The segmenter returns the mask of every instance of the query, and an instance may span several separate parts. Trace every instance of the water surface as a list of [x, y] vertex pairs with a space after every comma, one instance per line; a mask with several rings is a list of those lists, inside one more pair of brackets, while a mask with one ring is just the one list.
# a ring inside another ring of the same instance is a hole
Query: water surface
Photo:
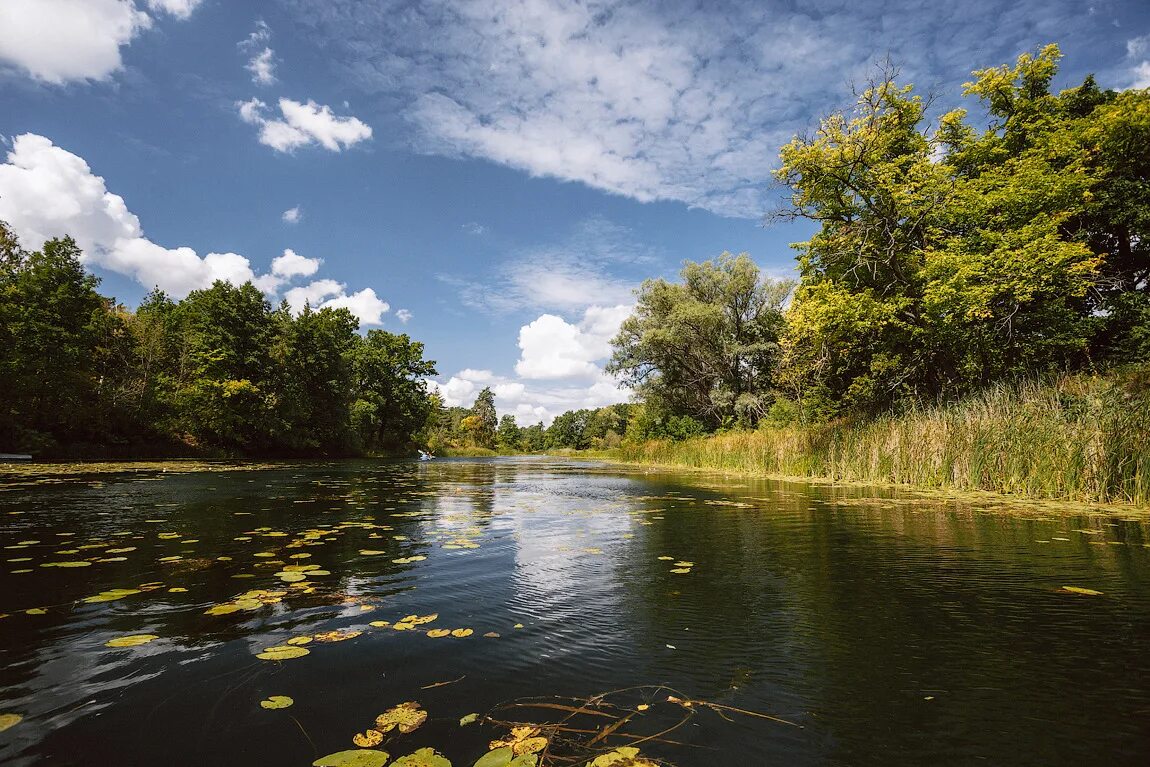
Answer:
[[[1026, 508], [873, 490], [646, 471], [599, 464], [529, 458], [408, 463], [342, 462], [188, 474], [136, 472], [6, 490], [0, 500], [0, 711], [25, 717], [0, 735], [0, 763], [16, 765], [303, 765], [344, 748], [385, 709], [416, 700], [431, 714], [424, 726], [381, 745], [395, 757], [429, 745], [467, 767], [507, 730], [487, 722], [460, 727], [459, 717], [527, 697], [585, 698], [621, 689], [612, 700], [636, 715], [597, 748], [625, 745], [627, 732], [648, 734], [690, 716], [661, 743], [644, 743], [642, 753], [674, 765], [1142, 765], [1150, 763], [1150, 529], [1139, 515]], [[260, 660], [263, 649], [335, 631], [343, 641], [311, 641], [307, 656], [281, 661]], [[138, 647], [107, 647], [108, 640], [140, 633], [159, 637]], [[113, 601], [86, 603], [82, 600], [115, 588], [141, 591]], [[273, 694], [293, 697], [291, 708], [265, 711], [259, 702]], [[406, 632], [392, 628], [405, 615], [438, 618]], [[723, 709], [667, 703], [668, 689]], [[216, 616], [204, 613], [247, 594], [244, 608]], [[472, 629], [467, 637], [429, 637], [432, 629]], [[521, 720], [545, 720], [547, 709], [520, 709]], [[554, 756], [559, 759], [588, 753], [554, 743]], [[1064, 592], [1065, 585], [1102, 592], [1094, 597]], [[320, 575], [279, 576], [311, 565]], [[253, 605], [253, 589], [275, 595]], [[791, 724], [732, 711], [765, 713]]]

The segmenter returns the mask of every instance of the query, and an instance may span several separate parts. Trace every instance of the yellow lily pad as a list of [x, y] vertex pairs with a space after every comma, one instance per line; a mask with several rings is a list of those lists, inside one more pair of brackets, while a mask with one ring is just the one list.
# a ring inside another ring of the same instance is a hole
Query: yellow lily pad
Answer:
[[352, 739], [355, 745], [362, 748], [370, 748], [378, 745], [383, 742], [384, 736], [379, 730], [369, 729], [362, 733], [357, 733]]
[[538, 753], [546, 748], [549, 742], [547, 737], [540, 735], [540, 728], [529, 726], [513, 727], [508, 739], [491, 741], [488, 748], [493, 750], [503, 747], [511, 747], [515, 756]]
[[1089, 596], [1099, 596], [1103, 595], [1103, 592], [1086, 588], [1071, 586], [1062, 586], [1059, 591], [1066, 593]]
[[451, 631], [451, 636], [458, 638], [462, 638], [470, 636], [474, 633], [473, 629], [469, 628], [458, 628]]
[[392, 708], [377, 717], [374, 728], [385, 733], [397, 728], [402, 733], [411, 733], [427, 720], [428, 712], [420, 708], [420, 704], [416, 702], [406, 702]]
[[241, 609], [239, 605], [231, 603], [227, 603], [214, 606], [205, 611], [204, 614], [215, 616], [228, 614], [237, 612]]
[[587, 767], [658, 767], [655, 762], [639, 757], [639, 749], [634, 747], [624, 747], [618, 748], [611, 752], [599, 756], [587, 764]]
[[134, 647], [149, 643], [160, 638], [156, 635], [144, 634], [138, 635], [130, 635], [114, 638], [106, 642], [104, 646], [116, 648], [123, 648]]
[[88, 597], [83, 600], [84, 603], [97, 603], [117, 600], [134, 594], [143, 593], [138, 589], [115, 589], [102, 592], [94, 596]]
[[23, 715], [12, 713], [6, 713], [4, 714], [0, 714], [0, 733], [14, 726], [23, 720]]
[[303, 647], [287, 645], [280, 645], [267, 648], [262, 652], [255, 656], [262, 660], [286, 660], [301, 657], [305, 655], [310, 654], [310, 650]]
[[260, 702], [260, 706], [265, 709], [281, 709], [289, 707], [293, 705], [294, 701], [291, 697], [285, 696], [271, 696]]
[[438, 638], [445, 637], [452, 633], [449, 629], [432, 629], [427, 631], [427, 636], [433, 638]]

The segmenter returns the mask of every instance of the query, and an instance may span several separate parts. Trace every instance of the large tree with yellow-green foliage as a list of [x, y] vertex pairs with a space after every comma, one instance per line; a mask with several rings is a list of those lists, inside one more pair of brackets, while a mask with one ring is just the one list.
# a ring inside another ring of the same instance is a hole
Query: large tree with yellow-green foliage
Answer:
[[928, 103], [885, 69], [859, 94], [852, 109], [825, 117], [812, 137], [798, 137], [781, 149], [777, 178], [791, 190], [790, 203], [781, 216], [811, 219], [821, 226], [809, 241], [798, 244], [801, 281], [788, 314], [781, 380], [812, 415], [883, 410], [906, 398], [951, 397], [1003, 378], [1090, 363], [1108, 355], [1146, 355], [1147, 280], [1150, 275], [1150, 158], [1150, 92], [1101, 92], [1090, 77], [1081, 86], [1054, 95], [1050, 89], [1060, 55], [1053, 44], [1010, 65], [977, 71], [964, 92], [982, 100], [990, 124], [981, 130], [971, 125], [964, 110], [949, 111], [928, 129]]

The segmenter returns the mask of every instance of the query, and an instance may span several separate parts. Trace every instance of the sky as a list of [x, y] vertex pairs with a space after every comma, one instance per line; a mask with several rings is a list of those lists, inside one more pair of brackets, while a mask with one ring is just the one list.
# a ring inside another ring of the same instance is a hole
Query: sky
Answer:
[[612, 337], [635, 303], [634, 290], [646, 278], [675, 279], [683, 262], [746, 251], [772, 279], [793, 277], [793, 244], [811, 235], [809, 224], [763, 224], [783, 193], [771, 181], [781, 144], [816, 127], [819, 117], [851, 103], [851, 87], [888, 58], [942, 109], [964, 104], [961, 88], [973, 69], [1011, 62], [1020, 54], [1057, 41], [1065, 56], [1054, 88], [1074, 87], [1091, 72], [1105, 88], [1150, 88], [1150, 4], [1144, 0], [890, 0], [635, 2], [555, 0], [0, 0], [0, 213], [29, 249], [68, 233], [85, 249], [85, 267], [102, 279], [101, 291], [132, 307], [155, 286], [178, 298], [215, 280], [252, 281], [276, 304], [346, 307], [359, 317], [362, 331], [378, 328], [419, 339], [440, 373], [433, 383], [451, 405], [469, 406], [484, 385], [494, 388], [498, 409], [527, 425], [571, 409], [626, 401], [630, 393], [604, 371]]

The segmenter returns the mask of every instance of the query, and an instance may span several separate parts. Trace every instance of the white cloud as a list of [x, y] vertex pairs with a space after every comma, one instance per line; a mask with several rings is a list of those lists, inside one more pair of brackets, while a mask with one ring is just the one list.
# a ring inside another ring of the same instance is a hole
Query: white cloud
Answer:
[[477, 222], [468, 222], [461, 225], [461, 229], [466, 233], [477, 236], [481, 236], [487, 232], [487, 227]]
[[1150, 61], [1143, 61], [1133, 68], [1132, 74], [1133, 78], [1131, 87], [1137, 89], [1150, 88]]
[[413, 316], [412, 312], [404, 308], [402, 308], [396, 311], [396, 315], [397, 319], [399, 319], [401, 323], [406, 324]]
[[300, 206], [296, 206], [283, 212], [281, 218], [286, 223], [294, 224], [299, 222], [302, 220], [303, 216]]
[[382, 314], [389, 312], [389, 304], [378, 297], [373, 289], [366, 288], [351, 294], [342, 294], [326, 300], [321, 304], [321, 308], [345, 308], [358, 317], [361, 323], [367, 325], [379, 325], [383, 324]]
[[[153, 19], [132, 0], [3, 0], [0, 4], [0, 61], [15, 66], [40, 81], [58, 85], [73, 81], [104, 81], [122, 67], [121, 48], [129, 44], [139, 33], [153, 26]], [[146, 6], [154, 11], [166, 13], [180, 20], [188, 19], [202, 0], [147, 0]]]
[[316, 143], [331, 151], [340, 151], [372, 137], [372, 129], [356, 117], [337, 117], [328, 106], [318, 104], [312, 100], [302, 103], [285, 98], [279, 98], [278, 105], [283, 119], [272, 119], [265, 116], [266, 103], [254, 98], [237, 104], [240, 116], [243, 121], [260, 127], [259, 142], [281, 152], [290, 152], [299, 147]]
[[1150, 59], [1144, 57], [1150, 57], [1150, 34], [1127, 40], [1126, 48], [1128, 60], [1135, 62], [1129, 71], [1130, 87], [1136, 89], [1150, 88]]
[[147, 0], [148, 7], [154, 11], [162, 11], [181, 19], [187, 19], [201, 3], [203, 0]]
[[138, 10], [130, 0], [5, 0], [0, 6], [0, 60], [16, 65], [38, 79], [55, 85], [76, 80], [104, 80], [121, 67], [120, 47], [128, 44], [137, 33], [150, 27], [153, 21], [147, 14]]
[[598, 378], [603, 371], [595, 362], [606, 358], [611, 352], [610, 339], [617, 334], [620, 324], [631, 313], [631, 306], [619, 305], [612, 307], [592, 306], [585, 310], [583, 319], [577, 326], [551, 314], [544, 314], [519, 330], [520, 359], [515, 366], [517, 375], [529, 379], [562, 379], [566, 378], [591, 379]]
[[628, 230], [598, 217], [580, 222], [573, 233], [558, 243], [525, 250], [496, 267], [494, 275], [487, 279], [460, 280], [456, 277], [440, 277], [441, 280], [458, 286], [462, 303], [470, 307], [497, 313], [534, 309], [564, 312], [581, 311], [591, 305], [616, 305], [632, 301], [635, 282], [615, 275], [619, 267], [639, 264], [645, 273], [657, 259], [650, 250], [635, 243]]
[[289, 249], [285, 249], [282, 255], [272, 261], [272, 273], [280, 277], [287, 278], [298, 276], [310, 276], [315, 274], [322, 263], [320, 259], [303, 257]]
[[[272, 295], [293, 278], [313, 276], [318, 270], [321, 260], [303, 257], [289, 249], [273, 260], [269, 274], [256, 275], [248, 258], [235, 253], [209, 253], [202, 257], [189, 247], [166, 248], [145, 237], [139, 219], [128, 208], [123, 198], [109, 191], [103, 178], [94, 174], [84, 159], [53, 144], [48, 138], [33, 133], [15, 137], [6, 162], [0, 165], [0, 219], [8, 222], [26, 247], [35, 248], [48, 239], [70, 234], [84, 253], [83, 261], [130, 277], [146, 287], [158, 287], [178, 299], [219, 279], [238, 285], [248, 281]], [[388, 307], [370, 288], [349, 294], [343, 284], [330, 280], [317, 280], [304, 287], [288, 290], [285, 296], [294, 307], [309, 299], [314, 306], [348, 307], [364, 324], [379, 324]]]
[[416, 130], [415, 147], [434, 154], [484, 158], [531, 174], [573, 181], [641, 201], [670, 200], [732, 216], [756, 218], [773, 206], [769, 184], [780, 144], [810, 127], [811, 117], [843, 103], [848, 81], [863, 79], [877, 54], [889, 53], [920, 86], [958, 88], [973, 67], [995, 65], [1053, 39], [1081, 52], [1104, 51], [1102, 21], [1087, 22], [1087, 10], [1079, 0], [971, 0], [965, 3], [929, 3], [922, 0], [769, 2], [636, 2], [632, 0], [537, 0], [509, 3], [504, 0], [378, 0], [369, 4], [356, 0], [289, 0], [350, 78], [399, 109]]
[[276, 83], [274, 53], [271, 48], [267, 47], [250, 58], [246, 67], [252, 75], [253, 82], [260, 85], [268, 85]]
[[389, 311], [389, 305], [378, 297], [373, 289], [366, 288], [351, 294], [347, 293], [345, 284], [329, 279], [321, 279], [303, 286], [290, 289], [285, 292], [284, 297], [295, 314], [301, 312], [307, 303], [314, 309], [327, 308], [346, 308], [364, 325], [383, 325], [382, 315]]

